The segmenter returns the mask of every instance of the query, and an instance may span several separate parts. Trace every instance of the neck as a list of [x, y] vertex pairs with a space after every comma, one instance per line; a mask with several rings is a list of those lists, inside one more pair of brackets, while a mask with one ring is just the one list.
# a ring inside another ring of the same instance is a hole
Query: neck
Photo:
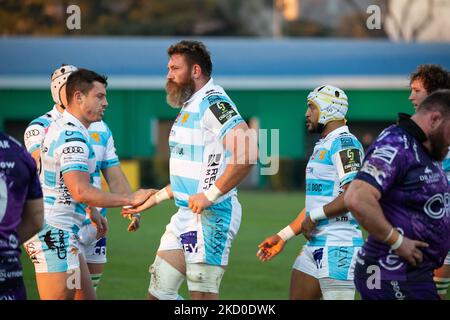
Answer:
[[206, 84], [210, 79], [211, 78], [202, 77], [198, 79], [195, 82], [195, 92], [197, 92], [205, 86]]
[[76, 108], [71, 108], [69, 107], [65, 110], [68, 112], [73, 116], [79, 120], [83, 125], [86, 129], [88, 129], [91, 123], [85, 119], [84, 118], [81, 113], [82, 112], [78, 112]]
[[65, 109], [59, 104], [56, 104], [56, 106], [57, 110], [61, 113], [63, 113]]
[[[428, 132], [427, 119], [426, 119], [419, 114], [417, 113], [413, 115], [410, 119], [415, 122], [418, 127], [422, 130], [426, 137], [428, 137]], [[431, 153], [431, 144], [429, 139], [426, 139], [423, 143], [422, 141], [423, 146]]]
[[322, 138], [327, 136], [330, 133], [336, 129], [340, 127], [345, 126], [345, 120], [336, 120], [332, 121], [329, 121], [331, 122], [327, 123], [321, 135]]

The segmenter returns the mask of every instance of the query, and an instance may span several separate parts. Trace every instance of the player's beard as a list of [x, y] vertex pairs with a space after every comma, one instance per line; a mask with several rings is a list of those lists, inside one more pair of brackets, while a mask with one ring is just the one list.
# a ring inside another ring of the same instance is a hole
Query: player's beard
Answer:
[[168, 80], [165, 87], [166, 93], [167, 93], [166, 100], [169, 105], [174, 108], [181, 108], [186, 101], [192, 96], [195, 91], [195, 84], [193, 80], [189, 76], [185, 81], [178, 84], [172, 80]]
[[443, 125], [440, 125], [436, 130], [435, 132], [429, 134], [430, 147], [431, 147], [430, 153], [432, 158], [437, 161], [443, 161], [445, 158], [448, 152], [448, 146], [445, 144], [444, 127]]

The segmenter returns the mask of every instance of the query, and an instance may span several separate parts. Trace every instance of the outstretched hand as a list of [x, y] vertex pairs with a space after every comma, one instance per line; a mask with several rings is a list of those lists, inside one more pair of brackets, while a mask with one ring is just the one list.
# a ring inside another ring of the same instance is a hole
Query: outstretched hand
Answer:
[[260, 260], [264, 262], [270, 260], [282, 251], [284, 247], [286, 242], [282, 240], [280, 236], [276, 235], [272, 235], [259, 244], [258, 247], [259, 249], [256, 255]]

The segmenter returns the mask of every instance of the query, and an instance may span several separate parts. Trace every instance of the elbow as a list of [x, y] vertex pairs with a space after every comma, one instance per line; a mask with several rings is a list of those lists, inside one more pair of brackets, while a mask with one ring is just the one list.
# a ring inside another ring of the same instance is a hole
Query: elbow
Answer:
[[71, 190], [71, 195], [75, 202], [82, 203], [87, 203], [88, 201], [89, 190], [87, 188], [83, 188], [80, 186], [78, 186], [73, 189], [75, 190]]

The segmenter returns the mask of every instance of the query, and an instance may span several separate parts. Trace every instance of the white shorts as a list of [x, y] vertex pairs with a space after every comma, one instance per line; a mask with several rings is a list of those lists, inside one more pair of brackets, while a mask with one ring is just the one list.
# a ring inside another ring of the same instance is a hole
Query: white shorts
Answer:
[[233, 196], [222, 202], [224, 209], [205, 210], [200, 214], [195, 214], [189, 209], [184, 207], [180, 207], [176, 214], [171, 217], [170, 223], [166, 226], [166, 230], [161, 239], [158, 251], [172, 250], [179, 249], [183, 250], [185, 255], [186, 263], [203, 263], [213, 265], [219, 265], [223, 266], [227, 265], [232, 241], [238, 231], [240, 225], [242, 212], [241, 206], [236, 197]]
[[[87, 263], [105, 264], [107, 261], [106, 253], [107, 255], [106, 237], [102, 238], [98, 240], [95, 240], [95, 236], [97, 232], [95, 226], [91, 224], [88, 224], [81, 227], [78, 233], [80, 237], [80, 251], [85, 258]], [[86, 239], [86, 241], [82, 240]]]
[[353, 281], [356, 256], [361, 247], [347, 246], [335, 246], [313, 247], [305, 245], [300, 254], [296, 259], [294, 263], [293, 268], [309, 275], [317, 279], [329, 278], [337, 280], [349, 280]]
[[24, 247], [35, 267], [35, 273], [43, 273], [64, 272], [75, 269], [79, 267], [79, 260], [78, 253], [79, 248], [78, 235], [70, 231], [64, 230], [45, 224], [42, 230], [25, 243], [24, 242]]

